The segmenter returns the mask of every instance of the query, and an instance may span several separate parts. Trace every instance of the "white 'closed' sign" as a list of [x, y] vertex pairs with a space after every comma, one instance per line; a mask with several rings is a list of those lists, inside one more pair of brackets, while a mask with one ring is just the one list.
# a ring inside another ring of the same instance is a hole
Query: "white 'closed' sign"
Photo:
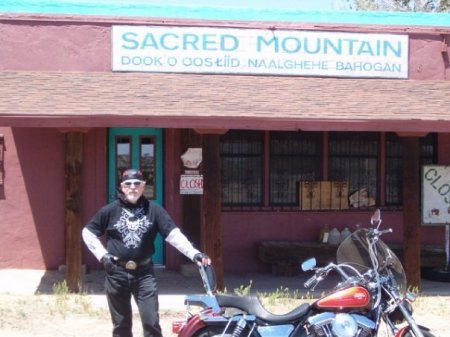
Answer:
[[181, 175], [180, 178], [180, 194], [203, 194], [203, 176], [201, 175]]
[[422, 221], [424, 225], [441, 225], [450, 224], [450, 166], [438, 165], [425, 165], [423, 168], [422, 183]]

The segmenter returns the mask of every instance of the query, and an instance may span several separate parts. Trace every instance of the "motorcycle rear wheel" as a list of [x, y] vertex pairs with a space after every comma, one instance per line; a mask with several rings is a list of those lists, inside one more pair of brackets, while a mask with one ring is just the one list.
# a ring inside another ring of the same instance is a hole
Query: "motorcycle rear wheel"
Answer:
[[[192, 337], [218, 337], [222, 336], [223, 330], [224, 330], [225, 326], [206, 326], [193, 335]], [[231, 337], [232, 335], [231, 333], [227, 333], [223, 335], [223, 337]]]
[[[420, 328], [420, 329], [424, 337], [435, 337], [427, 328], [421, 327]], [[402, 336], [405, 337], [416, 337], [416, 335], [410, 330], [409, 330]]]

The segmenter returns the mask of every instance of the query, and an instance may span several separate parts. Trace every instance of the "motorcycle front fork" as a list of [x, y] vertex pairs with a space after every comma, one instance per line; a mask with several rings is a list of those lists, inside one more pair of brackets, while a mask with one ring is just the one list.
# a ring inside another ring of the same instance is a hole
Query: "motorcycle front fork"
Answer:
[[399, 308], [403, 314], [407, 322], [411, 328], [414, 333], [416, 337], [424, 337], [421, 330], [417, 324], [407, 308], [405, 307], [403, 303], [400, 303]]

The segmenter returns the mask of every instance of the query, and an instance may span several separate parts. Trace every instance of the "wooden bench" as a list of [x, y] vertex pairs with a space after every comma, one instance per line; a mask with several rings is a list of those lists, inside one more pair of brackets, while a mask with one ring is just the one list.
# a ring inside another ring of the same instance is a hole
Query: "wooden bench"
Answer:
[[[327, 244], [312, 242], [286, 241], [278, 240], [260, 241], [258, 255], [260, 260], [265, 263], [271, 264], [272, 270], [272, 275], [291, 276], [297, 275], [300, 271], [300, 264], [305, 260], [311, 257], [315, 257], [318, 265], [324, 265], [330, 262], [336, 262], [336, 256], [337, 246], [332, 246]], [[445, 265], [446, 261], [444, 249], [435, 246], [423, 245], [421, 249], [421, 267], [441, 267]], [[401, 245], [389, 245], [401, 261], [403, 257], [403, 251]]]

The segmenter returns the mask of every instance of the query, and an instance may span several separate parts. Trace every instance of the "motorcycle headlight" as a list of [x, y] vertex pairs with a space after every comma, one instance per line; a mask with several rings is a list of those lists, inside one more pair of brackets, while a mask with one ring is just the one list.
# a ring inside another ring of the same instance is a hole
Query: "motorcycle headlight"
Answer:
[[[405, 320], [405, 318], [403, 314], [399, 308], [397, 307], [394, 311], [389, 314], [388, 315], [389, 319], [396, 324], [399, 324], [404, 322]], [[411, 304], [410, 303], [405, 301], [404, 304], [410, 314], [414, 313], [413, 312], [413, 309]]]

